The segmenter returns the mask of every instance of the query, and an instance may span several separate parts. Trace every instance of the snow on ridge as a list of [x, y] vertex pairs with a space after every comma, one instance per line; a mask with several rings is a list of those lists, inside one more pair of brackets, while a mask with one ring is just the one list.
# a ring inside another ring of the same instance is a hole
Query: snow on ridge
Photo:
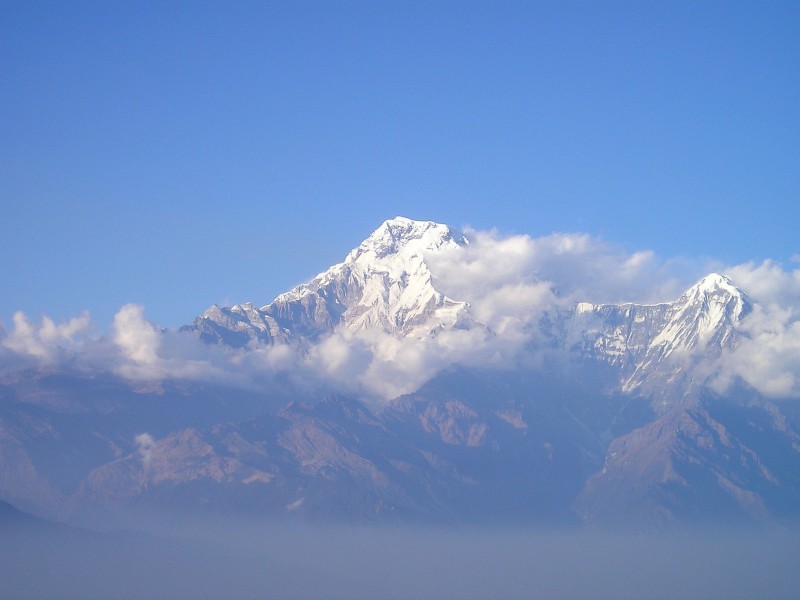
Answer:
[[[425, 290], [430, 284], [430, 273], [423, 257], [429, 252], [462, 246], [468, 243], [465, 237], [446, 225], [430, 221], [417, 221], [399, 216], [385, 221], [357, 247], [351, 251], [343, 261], [318, 274], [314, 279], [276, 297], [273, 303], [292, 302], [314, 293], [322, 287], [338, 279], [359, 277], [365, 280], [378, 273], [386, 273], [390, 285], [399, 281], [404, 288], [406, 281], [411, 281], [411, 287], [417, 286]], [[268, 304], [260, 309], [268, 309]]]
[[684, 296], [692, 296], [698, 294], [712, 293], [718, 291], [722, 291], [734, 296], [744, 296], [745, 294], [742, 290], [735, 285], [731, 279], [724, 275], [715, 272], [707, 275], [700, 280], [686, 291]]
[[646, 385], [657, 391], [659, 386], [680, 376], [690, 384], [694, 367], [707, 358], [714, 359], [722, 352], [733, 347], [741, 334], [740, 323], [752, 308], [753, 304], [749, 297], [728, 278], [718, 273], [712, 273], [704, 277], [675, 300], [657, 304], [594, 304], [583, 302], [575, 304], [571, 313], [568, 338], [574, 346], [576, 340], [584, 353], [601, 361], [620, 366], [622, 374], [621, 389], [627, 393]]
[[443, 247], [465, 245], [467, 242], [465, 237], [455, 231], [447, 225], [429, 221], [417, 221], [403, 217], [397, 217], [385, 221], [365, 240], [356, 248], [348, 254], [344, 262], [349, 263], [380, 260], [389, 257], [393, 263], [395, 258], [419, 255], [426, 251], [437, 250]]
[[302, 319], [307, 331], [317, 336], [340, 326], [350, 330], [381, 328], [386, 332], [402, 336], [412, 334], [427, 335], [434, 329], [455, 326], [467, 304], [449, 298], [435, 289], [426, 258], [429, 254], [458, 248], [468, 243], [466, 238], [448, 226], [431, 221], [415, 221], [402, 216], [385, 221], [341, 262], [318, 274], [314, 279], [278, 296], [273, 302], [258, 310], [281, 319]]

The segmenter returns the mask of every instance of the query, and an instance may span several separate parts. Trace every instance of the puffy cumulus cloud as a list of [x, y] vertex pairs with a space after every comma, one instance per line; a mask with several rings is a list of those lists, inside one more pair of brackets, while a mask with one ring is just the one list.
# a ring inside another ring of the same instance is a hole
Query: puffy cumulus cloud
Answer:
[[433, 337], [400, 337], [375, 328], [352, 331], [339, 329], [312, 347], [298, 364], [298, 368], [304, 375], [327, 385], [333, 384], [341, 390], [361, 395], [366, 400], [384, 401], [415, 390], [441, 370], [454, 363], [465, 362], [476, 357], [479, 350], [485, 347], [486, 330], [465, 330], [443, 331]]
[[145, 318], [143, 306], [129, 304], [122, 307], [114, 317], [110, 337], [117, 350], [117, 358], [112, 367], [112, 371], [130, 380], [143, 381], [157, 381], [167, 378], [183, 378], [214, 379], [210, 376], [215, 366], [207, 360], [205, 356], [198, 356], [197, 349], [193, 348], [192, 340], [170, 339], [176, 335], [160, 330]]
[[144, 317], [144, 310], [142, 306], [130, 304], [122, 307], [114, 316], [112, 338], [114, 342], [120, 349], [124, 357], [132, 363], [146, 367], [151, 367], [159, 363], [158, 349], [161, 342], [161, 335], [157, 328], [147, 321]]
[[88, 313], [59, 324], [45, 315], [40, 324], [32, 323], [22, 312], [14, 315], [12, 332], [0, 332], [0, 373], [9, 374], [26, 367], [71, 370], [82, 373], [113, 373], [130, 381], [155, 384], [164, 379], [185, 379], [220, 383], [253, 389], [278, 372], [295, 369], [298, 362], [296, 350], [285, 346], [259, 347], [249, 352], [236, 351], [226, 347], [206, 344], [190, 333], [160, 329], [146, 319], [143, 307], [131, 304], [123, 306], [115, 316], [108, 336], [88, 335], [88, 331], [92, 329]]
[[723, 355], [719, 365], [719, 373], [713, 383], [718, 391], [724, 391], [739, 378], [760, 392], [771, 397], [800, 397], [800, 321], [788, 319], [790, 311], [773, 307], [766, 307], [755, 305], [753, 312], [742, 322], [742, 330], [748, 337], [741, 340], [734, 350]]
[[650, 303], [674, 300], [690, 285], [713, 269], [713, 263], [705, 260], [690, 260], [679, 258], [663, 259], [650, 250], [630, 252], [620, 246], [589, 235], [557, 233], [533, 240], [535, 251], [531, 270], [538, 278], [552, 282], [558, 295], [570, 302], [587, 301], [595, 304], [632, 302]]
[[339, 389], [361, 395], [365, 400], [379, 403], [416, 390], [440, 371], [454, 365], [485, 368], [489, 367], [512, 368], [531, 361], [532, 353], [528, 345], [531, 340], [531, 333], [523, 328], [511, 328], [501, 335], [485, 327], [481, 326], [467, 329], [442, 330], [431, 336], [416, 336], [401, 337], [376, 329], [365, 329], [356, 331], [338, 330], [311, 348], [298, 367], [322, 383], [337, 385]]
[[13, 316], [13, 329], [1, 342], [4, 347], [9, 349], [17, 354], [35, 358], [46, 364], [54, 363], [64, 359], [67, 354], [80, 346], [82, 334], [89, 328], [90, 322], [89, 312], [85, 312], [80, 316], [71, 319], [64, 323], [56, 324], [49, 316], [43, 316], [38, 325], [30, 321], [24, 313], [16, 312]]
[[369, 365], [377, 349], [368, 347], [368, 341], [363, 339], [363, 336], [345, 331], [340, 331], [328, 337], [311, 347], [304, 363], [313, 371], [318, 373], [325, 377], [344, 383], [358, 379]]
[[520, 335], [526, 335], [526, 327], [538, 320], [545, 312], [556, 307], [560, 303], [550, 284], [546, 282], [518, 282], [500, 286], [496, 289], [488, 291], [472, 303], [472, 313], [477, 320], [489, 326], [497, 334], [508, 338], [508, 342]]
[[712, 384], [720, 391], [725, 391], [733, 381], [742, 380], [763, 394], [772, 397], [800, 397], [800, 270], [786, 270], [774, 261], [765, 261], [761, 263], [748, 263], [729, 268], [727, 272], [733, 281], [755, 301], [754, 310], [741, 321], [742, 338], [733, 350], [724, 354], [720, 360], [718, 373]]
[[473, 330], [446, 331], [434, 337], [409, 337], [403, 338], [375, 329], [365, 329], [356, 331], [339, 330], [312, 347], [299, 366], [309, 374], [334, 384], [341, 389], [361, 395], [368, 399], [387, 400], [415, 390], [442, 369], [464, 358], [464, 349], [477, 346], [469, 344], [476, 338], [484, 338], [485, 332]]
[[771, 260], [766, 260], [760, 263], [749, 262], [726, 269], [726, 274], [756, 302], [762, 304], [772, 306], [783, 306], [795, 312], [800, 311], [800, 269], [787, 270], [778, 263]]
[[[629, 252], [620, 246], [586, 234], [576, 233], [555, 233], [538, 239], [525, 235], [501, 236], [497, 232], [468, 231], [471, 241], [468, 246], [452, 249], [429, 258], [431, 270], [442, 292], [455, 299], [468, 301], [478, 310], [490, 314], [503, 314], [496, 310], [496, 303], [506, 298], [515, 298], [517, 315], [581, 301], [596, 303], [629, 302], [656, 302], [674, 300], [690, 285], [701, 277], [717, 268], [718, 264], [709, 260], [662, 259], [650, 250]], [[527, 290], [522, 286], [535, 286]]]
[[537, 277], [534, 271], [536, 252], [535, 241], [527, 236], [500, 237], [494, 232], [470, 232], [471, 244], [465, 247], [453, 248], [433, 256], [428, 259], [436, 288], [450, 298], [469, 302], [472, 316], [498, 333], [509, 334], [534, 320], [545, 311], [554, 307], [559, 301], [554, 292], [554, 285], [544, 277]]

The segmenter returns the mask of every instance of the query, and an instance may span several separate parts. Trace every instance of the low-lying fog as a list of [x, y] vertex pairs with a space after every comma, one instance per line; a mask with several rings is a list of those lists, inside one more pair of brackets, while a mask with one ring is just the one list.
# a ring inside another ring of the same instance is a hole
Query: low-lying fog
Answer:
[[77, 529], [43, 526], [3, 528], [0, 549], [0, 596], [4, 598], [128, 598], [413, 599], [704, 598], [796, 598], [800, 584], [800, 543], [795, 526], [756, 531], [651, 534], [626, 534], [577, 531], [562, 531], [414, 528], [366, 528], [275, 524], [262, 521], [204, 519], [152, 523], [139, 532], [97, 534]]

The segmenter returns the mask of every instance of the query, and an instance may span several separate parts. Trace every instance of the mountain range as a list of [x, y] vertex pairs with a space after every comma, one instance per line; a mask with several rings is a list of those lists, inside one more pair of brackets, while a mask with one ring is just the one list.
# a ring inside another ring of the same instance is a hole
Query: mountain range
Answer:
[[[763, 523], [796, 516], [800, 507], [800, 416], [793, 402], [766, 397], [742, 381], [719, 386], [719, 365], [748, 339], [747, 321], [757, 304], [725, 275], [710, 273], [672, 301], [654, 304], [595, 304], [552, 293], [544, 307], [516, 320], [489, 320], [472, 297], [448, 296], [459, 270], [443, 273], [441, 262], [471, 249], [471, 239], [449, 226], [399, 217], [385, 222], [341, 262], [259, 308], [249, 303], [211, 307], [180, 332], [241, 360], [268, 349], [283, 348], [299, 363], [325, 348], [336, 384], [305, 385], [291, 377], [274, 376], [267, 385], [245, 388], [167, 376], [148, 388], [116, 374], [36, 369], [5, 375], [0, 383], [0, 499], [40, 515], [75, 521], [120, 510], [187, 510], [253, 513], [283, 518], [393, 522], [521, 522], [583, 524], [595, 526], [674, 527], [715, 520]], [[420, 382], [408, 380], [401, 394], [380, 390], [382, 372], [399, 373], [415, 356], [408, 348], [435, 349], [417, 360], [437, 362]], [[355, 345], [372, 353], [372, 388], [362, 387], [341, 363]], [[495, 359], [512, 344], [514, 360]], [[527, 302], [522, 286], [515, 303]], [[532, 284], [545, 283], [530, 273]]]

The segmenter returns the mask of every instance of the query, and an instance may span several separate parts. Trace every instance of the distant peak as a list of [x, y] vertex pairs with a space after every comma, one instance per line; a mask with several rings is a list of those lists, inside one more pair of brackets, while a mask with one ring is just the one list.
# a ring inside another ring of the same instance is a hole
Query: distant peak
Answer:
[[411, 226], [417, 224], [434, 223], [430, 221], [420, 221], [412, 219], [399, 215], [391, 219], [388, 219], [382, 223], [382, 227], [407, 226]]
[[725, 276], [719, 273], [712, 273], [704, 277], [693, 286], [684, 294], [683, 298], [697, 298], [720, 293], [727, 296], [737, 298], [744, 302], [744, 306], [751, 306], [752, 302], [745, 292], [734, 284], [732, 280]]
[[366, 253], [381, 258], [395, 253], [412, 244], [417, 249], [433, 250], [449, 244], [464, 245], [468, 243], [467, 239], [461, 234], [447, 225], [429, 221], [419, 221], [400, 216], [385, 221], [357, 248], [351, 252], [346, 261], [351, 263]]
[[447, 225], [441, 224], [431, 221], [422, 221], [414, 220], [400, 216], [393, 218], [383, 222], [380, 227], [371, 234], [369, 239], [380, 238], [385, 238], [387, 235], [396, 240], [407, 239], [417, 239], [423, 236], [426, 232], [433, 231], [439, 232], [444, 236], [450, 236], [451, 230]]
[[730, 292], [741, 294], [741, 290], [739, 290], [729, 278], [721, 274], [714, 272], [704, 277], [691, 288], [700, 291], [713, 291], [719, 289], [723, 289]]

